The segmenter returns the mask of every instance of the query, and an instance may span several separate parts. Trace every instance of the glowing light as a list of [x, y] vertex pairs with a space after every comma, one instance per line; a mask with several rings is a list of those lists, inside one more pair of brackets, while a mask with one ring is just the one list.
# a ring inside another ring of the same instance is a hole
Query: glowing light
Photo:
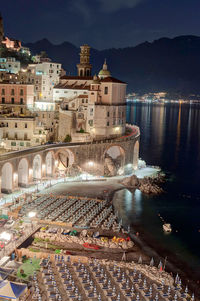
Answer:
[[58, 160], [55, 160], [55, 166], [58, 166]]
[[88, 164], [91, 168], [92, 167], [94, 166], [94, 162], [90, 161], [89, 160]]
[[44, 164], [42, 164], [42, 166], [43, 172], [45, 169], [46, 165]]
[[33, 169], [31, 167], [29, 170], [29, 174], [32, 175], [33, 171]]
[[115, 130], [117, 132], [121, 129], [118, 127], [116, 127]]
[[29, 218], [32, 218], [36, 216], [36, 212], [29, 212], [28, 215]]
[[133, 165], [129, 163], [127, 166], [129, 168], [133, 167], [131, 166]]
[[6, 232], [2, 232], [0, 235], [0, 239], [4, 239], [8, 241], [11, 239], [11, 234], [10, 234]]
[[124, 169], [121, 167], [120, 169], [119, 167], [118, 174], [121, 175], [124, 173]]
[[14, 180], [14, 182], [17, 178], [17, 173], [15, 173], [13, 174]]
[[87, 174], [83, 174], [80, 176], [82, 180], [87, 180]]

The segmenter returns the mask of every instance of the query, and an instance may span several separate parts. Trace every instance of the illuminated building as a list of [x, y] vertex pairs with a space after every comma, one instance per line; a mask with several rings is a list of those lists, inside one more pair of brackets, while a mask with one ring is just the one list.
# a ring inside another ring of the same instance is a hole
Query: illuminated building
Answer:
[[0, 58], [0, 71], [5, 71], [5, 72], [17, 74], [20, 71], [21, 65], [20, 61], [15, 61], [17, 60], [13, 57], [10, 57], [6, 58]]
[[59, 84], [54, 87], [53, 96], [54, 101], [60, 103], [59, 118], [58, 140], [63, 141], [67, 134], [72, 137], [72, 141], [90, 141], [96, 139], [101, 139], [115, 137], [122, 135], [125, 131], [126, 115], [126, 103], [125, 99], [126, 91], [126, 83], [112, 77], [105, 60], [103, 67], [97, 76], [91, 76], [91, 70], [92, 66], [89, 61], [90, 55], [90, 48], [87, 44], [81, 47], [80, 58], [80, 62], [77, 66], [78, 76], [65, 76], [61, 77]]

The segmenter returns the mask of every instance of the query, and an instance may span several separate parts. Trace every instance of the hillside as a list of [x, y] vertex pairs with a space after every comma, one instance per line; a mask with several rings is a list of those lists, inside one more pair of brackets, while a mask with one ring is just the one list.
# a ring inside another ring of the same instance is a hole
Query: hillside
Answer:
[[[135, 47], [131, 47], [118, 49], [113, 48], [99, 51], [95, 49], [91, 49], [91, 61], [93, 65], [93, 73], [98, 73], [105, 58], [107, 59], [108, 65], [111, 72], [112, 76], [120, 78], [128, 83], [128, 91], [142, 92], [159, 91], [180, 92], [181, 94], [200, 93], [200, 58], [200, 37], [194, 36], [182, 36], [171, 39], [167, 38], [162, 38], [151, 42], [145, 42]], [[29, 43], [24, 46], [30, 47], [33, 54], [38, 53], [43, 50], [55, 61], [61, 62], [68, 74], [76, 74], [76, 65], [79, 60], [79, 48], [68, 42], [65, 42], [59, 45], [55, 45], [46, 39], [33, 43]]]

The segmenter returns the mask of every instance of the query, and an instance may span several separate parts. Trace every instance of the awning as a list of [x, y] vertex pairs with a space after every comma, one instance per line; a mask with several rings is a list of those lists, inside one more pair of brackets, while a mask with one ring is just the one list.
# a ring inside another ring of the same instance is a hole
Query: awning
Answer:
[[4, 298], [15, 299], [19, 298], [27, 288], [27, 285], [19, 283], [11, 282], [6, 280], [4, 281], [0, 281], [0, 298]]

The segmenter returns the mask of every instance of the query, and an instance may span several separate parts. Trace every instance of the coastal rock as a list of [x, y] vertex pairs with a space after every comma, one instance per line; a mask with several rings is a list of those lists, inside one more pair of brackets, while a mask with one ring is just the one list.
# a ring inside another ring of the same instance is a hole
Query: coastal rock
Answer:
[[163, 174], [158, 174], [158, 175], [150, 177], [145, 177], [142, 179], [137, 178], [137, 176], [135, 175], [133, 175], [122, 180], [121, 183], [122, 184], [127, 187], [130, 188], [136, 189], [137, 187], [142, 193], [149, 194], [153, 194], [157, 195], [162, 193], [165, 191], [158, 185], [165, 181], [164, 176]]
[[107, 156], [105, 159], [105, 169], [107, 169], [107, 171], [108, 175], [113, 176], [115, 176], [117, 174], [117, 170], [115, 164], [113, 160], [110, 156]]
[[136, 175], [132, 175], [131, 177], [127, 177], [124, 179], [123, 179], [121, 183], [126, 186], [129, 187], [134, 187], [134, 188], [138, 187], [139, 183], [139, 180]]

